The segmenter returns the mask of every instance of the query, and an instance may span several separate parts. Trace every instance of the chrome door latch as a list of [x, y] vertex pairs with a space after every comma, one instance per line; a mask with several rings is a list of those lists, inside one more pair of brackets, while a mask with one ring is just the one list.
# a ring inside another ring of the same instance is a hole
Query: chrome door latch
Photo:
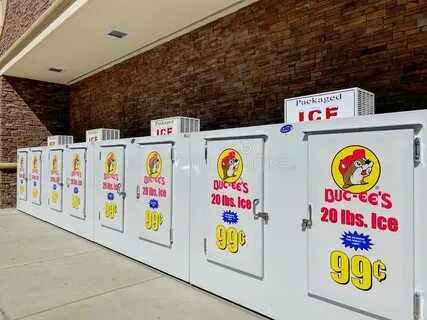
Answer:
[[122, 196], [124, 200], [126, 197], [126, 192], [124, 191], [120, 191], [122, 186], [121, 185], [119, 182], [118, 187], [117, 194], [120, 196]]
[[307, 229], [311, 229], [313, 223], [312, 222], [312, 209], [311, 205], [308, 205], [308, 218], [305, 218], [302, 220], [301, 229], [304, 233]]
[[268, 223], [269, 219], [269, 214], [266, 212], [256, 212], [256, 208], [260, 201], [259, 199], [254, 199], [253, 202], [253, 211], [254, 219], [256, 220], [260, 218], [262, 218], [266, 224]]

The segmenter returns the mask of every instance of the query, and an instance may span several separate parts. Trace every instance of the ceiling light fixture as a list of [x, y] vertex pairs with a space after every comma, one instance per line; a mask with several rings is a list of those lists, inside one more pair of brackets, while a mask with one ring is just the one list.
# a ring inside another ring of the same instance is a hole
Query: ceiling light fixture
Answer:
[[113, 37], [121, 39], [128, 35], [127, 33], [116, 30], [113, 30], [109, 32], [108, 35]]
[[63, 71], [63, 69], [61, 69], [52, 67], [47, 70], [54, 72], [59, 73]]

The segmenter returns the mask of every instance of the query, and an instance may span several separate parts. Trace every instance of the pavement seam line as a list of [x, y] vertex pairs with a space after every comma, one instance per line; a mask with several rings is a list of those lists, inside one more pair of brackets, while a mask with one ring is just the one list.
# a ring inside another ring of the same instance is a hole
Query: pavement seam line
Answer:
[[43, 310], [30, 314], [20, 317], [13, 319], [16, 320], [20, 320], [28, 318], [37, 315], [57, 309], [61, 308], [65, 306], [80, 302], [86, 300], [101, 296], [107, 294], [112, 293], [112, 292], [133, 287], [138, 285], [147, 283], [161, 278], [165, 276], [164, 275], [160, 275], [155, 277], [141, 281], [128, 285], [120, 287], [90, 296], [65, 303], [64, 304], [53, 307]]
[[56, 261], [62, 259], [64, 259], [78, 256], [82, 255], [89, 254], [97, 252], [102, 251], [102, 249], [96, 249], [94, 250], [88, 251], [74, 254], [70, 255], [67, 255], [59, 257], [43, 260], [14, 265], [15, 266], [4, 267], [6, 268], [0, 268], [0, 271], [7, 271], [16, 268], [28, 266], [30, 265], [42, 263]]

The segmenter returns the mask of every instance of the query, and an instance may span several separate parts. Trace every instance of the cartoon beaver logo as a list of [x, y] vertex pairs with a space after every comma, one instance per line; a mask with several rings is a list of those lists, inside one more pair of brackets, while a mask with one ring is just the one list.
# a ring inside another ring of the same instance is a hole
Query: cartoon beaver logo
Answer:
[[34, 155], [32, 161], [32, 170], [34, 173], [38, 173], [38, 160], [37, 156]]
[[146, 170], [148, 175], [153, 178], [157, 178], [161, 173], [162, 167], [162, 161], [161, 157], [159, 153], [155, 151], [153, 151], [147, 156], [146, 165]]
[[106, 156], [105, 165], [105, 172], [110, 175], [114, 175], [116, 171], [117, 163], [115, 154], [113, 152], [109, 152]]
[[80, 158], [79, 154], [75, 154], [73, 157], [72, 164], [72, 170], [75, 172], [80, 172]]
[[243, 169], [243, 164], [241, 156], [236, 150], [232, 149], [225, 149], [220, 155], [217, 162], [217, 168], [218, 174], [223, 181], [230, 183], [237, 181], [241, 177]]
[[24, 171], [25, 170], [24, 165], [24, 158], [22, 157], [20, 157], [19, 164], [20, 171]]
[[54, 171], [58, 170], [58, 160], [56, 155], [55, 154], [52, 158], [52, 170]]
[[381, 170], [380, 163], [376, 155], [366, 147], [353, 145], [354, 146], [348, 146], [337, 153], [332, 163], [332, 175], [335, 182], [340, 189], [353, 193], [360, 193], [365, 192], [373, 188], [377, 183], [379, 179]]

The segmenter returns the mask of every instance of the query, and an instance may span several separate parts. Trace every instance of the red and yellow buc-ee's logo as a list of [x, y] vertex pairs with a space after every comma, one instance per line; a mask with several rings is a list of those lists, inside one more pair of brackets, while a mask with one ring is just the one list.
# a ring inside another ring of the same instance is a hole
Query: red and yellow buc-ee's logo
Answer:
[[381, 174], [381, 167], [380, 162], [376, 155], [369, 149], [363, 146], [357, 145], [352, 145], [344, 148], [337, 153], [332, 161], [331, 170], [332, 176], [338, 187], [345, 191], [355, 194], [366, 192], [373, 188], [377, 183]]
[[162, 169], [162, 161], [161, 157], [159, 153], [155, 151], [152, 152], [148, 154], [146, 161], [146, 170], [148, 175], [153, 178], [157, 178], [161, 173]]
[[58, 160], [57, 155], [53, 155], [52, 160], [52, 170], [54, 171], [58, 170]]
[[38, 159], [36, 155], [34, 155], [32, 159], [32, 172], [37, 173], [38, 173]]
[[72, 160], [72, 171], [77, 173], [80, 172], [80, 167], [81, 165], [80, 158], [79, 154], [74, 154]]
[[228, 148], [223, 151], [218, 158], [217, 163], [217, 171], [220, 178], [225, 182], [232, 183], [237, 181], [241, 177], [243, 170], [243, 163], [241, 155], [234, 149]]
[[24, 171], [24, 159], [21, 155], [19, 162], [19, 167], [20, 171]]
[[116, 156], [113, 152], [109, 152], [106, 156], [105, 165], [105, 172], [110, 175], [114, 175], [116, 172], [117, 165]]

